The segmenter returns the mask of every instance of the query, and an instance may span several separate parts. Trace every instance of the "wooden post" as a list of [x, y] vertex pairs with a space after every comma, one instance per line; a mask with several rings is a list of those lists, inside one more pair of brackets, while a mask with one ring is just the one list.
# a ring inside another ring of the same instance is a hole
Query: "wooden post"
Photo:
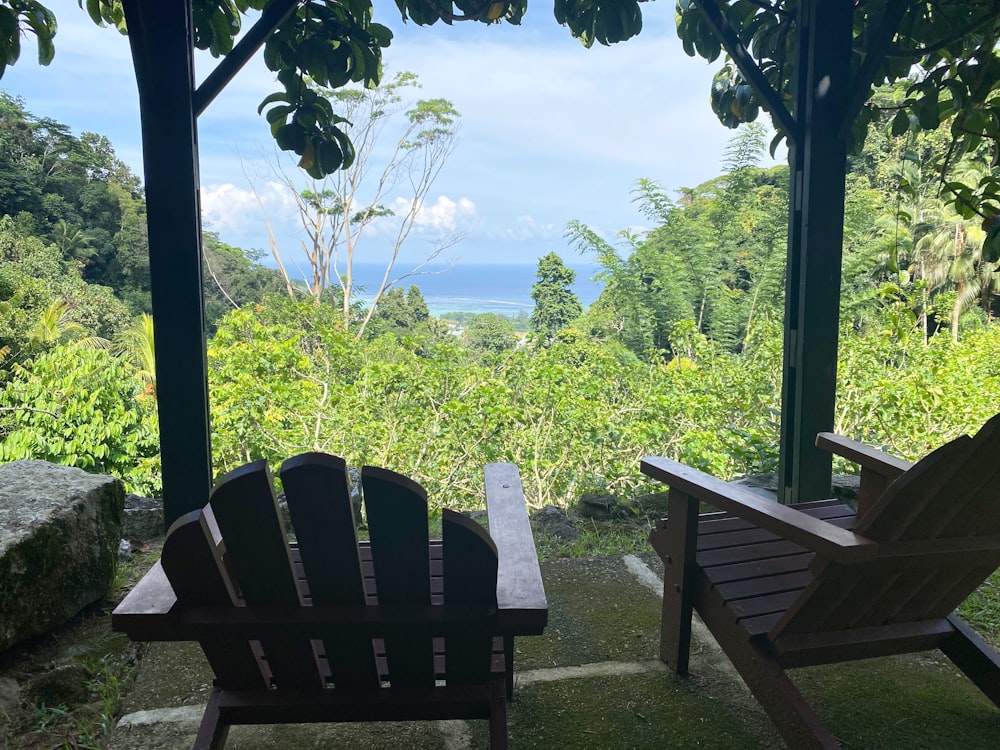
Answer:
[[828, 497], [831, 485], [832, 464], [830, 455], [814, 447], [817, 433], [833, 429], [836, 383], [846, 161], [846, 130], [841, 127], [851, 95], [850, 69], [853, 13], [852, 0], [805, 0], [800, 4], [796, 56], [798, 61], [794, 113], [801, 139], [789, 148], [791, 186], [788, 239], [780, 459], [780, 500], [785, 503], [801, 502]]
[[212, 482], [205, 323], [202, 290], [201, 235], [196, 117], [191, 103], [194, 87], [191, 0], [164, 2], [123, 1], [138, 86], [141, 116], [156, 360], [157, 392], [165, 522], [166, 527], [183, 514], [206, 504]]

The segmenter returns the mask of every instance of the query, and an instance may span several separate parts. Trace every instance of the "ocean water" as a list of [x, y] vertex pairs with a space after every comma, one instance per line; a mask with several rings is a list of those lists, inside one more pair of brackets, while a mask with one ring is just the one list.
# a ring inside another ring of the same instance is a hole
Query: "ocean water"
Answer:
[[[451, 266], [430, 264], [422, 273], [402, 279], [397, 285], [407, 290], [411, 285], [419, 286], [431, 314], [437, 316], [447, 312], [496, 313], [515, 316], [519, 311], [531, 312], [534, 306], [530, 290], [537, 280], [537, 264], [457, 264]], [[599, 267], [593, 263], [570, 266], [578, 273], [572, 289], [585, 309], [599, 297], [603, 284], [591, 280]], [[377, 264], [355, 264], [354, 273], [361, 290], [376, 288], [384, 272], [384, 267]], [[363, 290], [358, 296], [362, 300], [367, 298]]]

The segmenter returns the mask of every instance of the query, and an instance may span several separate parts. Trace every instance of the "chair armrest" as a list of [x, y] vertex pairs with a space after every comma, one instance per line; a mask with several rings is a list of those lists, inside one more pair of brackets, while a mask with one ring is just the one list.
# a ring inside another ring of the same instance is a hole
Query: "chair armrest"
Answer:
[[865, 444], [833, 433], [824, 432], [817, 435], [816, 446], [858, 464], [861, 468], [859, 489], [857, 499], [858, 517], [866, 514], [894, 480], [913, 465], [909, 462]]
[[165, 628], [168, 633], [174, 626], [176, 614], [173, 610], [177, 601], [176, 596], [163, 570], [161, 563], [157, 561], [111, 613], [112, 629], [117, 632], [124, 632], [133, 640], [160, 640]]
[[888, 479], [894, 479], [910, 468], [912, 463], [860, 442], [830, 432], [822, 432], [817, 435], [816, 446], [851, 461], [861, 466], [863, 470], [870, 470], [879, 475]]
[[732, 514], [804, 547], [828, 559], [843, 563], [851, 563], [875, 559], [878, 543], [771, 500], [670, 459], [659, 457], [645, 457], [640, 464], [644, 474], [668, 484], [672, 492], [676, 491]]
[[498, 551], [497, 599], [501, 629], [514, 629], [523, 634], [541, 633], [547, 621], [548, 609], [532, 533], [525, 504], [523, 489], [516, 465], [508, 463], [496, 463], [485, 466], [486, 497], [490, 534]]

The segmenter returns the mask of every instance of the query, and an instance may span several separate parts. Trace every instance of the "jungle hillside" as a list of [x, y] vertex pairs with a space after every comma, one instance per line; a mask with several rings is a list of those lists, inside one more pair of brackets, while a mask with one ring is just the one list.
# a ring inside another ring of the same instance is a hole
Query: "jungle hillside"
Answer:
[[[638, 174], [632, 195], [638, 228], [603, 237], [581, 216], [566, 227], [564, 243], [539, 259], [526, 334], [501, 315], [483, 314], [449, 324], [429, 314], [416, 278], [386, 290], [374, 308], [332, 289], [318, 296], [285, 280], [259, 250], [232, 247], [206, 232], [203, 253], [214, 464], [217, 474], [261, 457], [275, 463], [308, 449], [337, 453], [354, 466], [372, 463], [404, 472], [426, 485], [433, 506], [478, 507], [483, 464], [507, 460], [519, 465], [530, 506], [567, 505], [582, 492], [633, 494], [645, 486], [637, 468], [643, 454], [666, 455], [725, 478], [777, 469], [788, 168], [761, 168], [768, 139], [760, 126], [748, 123], [735, 132], [716, 177], [697, 186], [666, 185]], [[29, 103], [2, 93], [0, 100], [0, 462], [32, 457], [122, 477], [130, 491], [149, 496], [159, 493], [156, 392], [143, 186], [105, 138], [31, 112]], [[949, 152], [946, 130], [901, 129], [890, 119], [870, 129], [864, 148], [851, 158], [847, 190], [836, 431], [912, 460], [960, 433], [971, 432], [1000, 409], [1000, 276], [980, 219], [960, 216], [942, 196], [940, 173], [933, 167]], [[575, 273], [563, 261], [580, 255], [598, 265], [604, 292], [585, 310], [569, 289]], [[961, 165], [970, 185], [992, 172], [986, 154], [970, 153]]]

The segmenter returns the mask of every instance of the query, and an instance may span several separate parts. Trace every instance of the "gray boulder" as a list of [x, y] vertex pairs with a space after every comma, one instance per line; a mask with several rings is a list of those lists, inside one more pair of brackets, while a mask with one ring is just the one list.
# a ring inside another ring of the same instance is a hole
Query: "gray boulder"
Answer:
[[144, 498], [131, 493], [125, 496], [124, 514], [122, 532], [122, 537], [128, 540], [145, 541], [165, 536], [163, 500], [154, 498]]
[[21, 641], [45, 633], [64, 623], [88, 605], [103, 598], [111, 585], [121, 535], [124, 492], [120, 480], [106, 476], [91, 475], [77, 468], [60, 466], [41, 461], [29, 460], [0, 465], [0, 652]]

